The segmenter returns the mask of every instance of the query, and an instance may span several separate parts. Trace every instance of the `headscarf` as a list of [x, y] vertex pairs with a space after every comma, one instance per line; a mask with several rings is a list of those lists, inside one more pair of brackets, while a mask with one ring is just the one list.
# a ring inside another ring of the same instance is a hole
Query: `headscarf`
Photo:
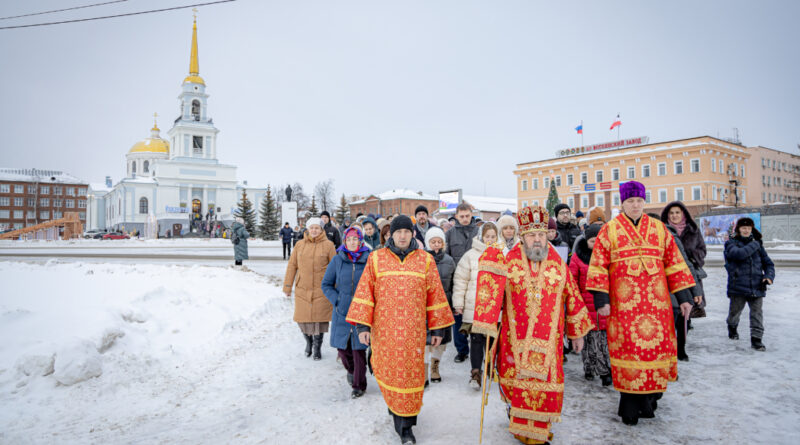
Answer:
[[[370, 252], [369, 247], [365, 245], [362, 232], [358, 227], [351, 227], [346, 230], [344, 234], [344, 238], [342, 243], [337, 250], [339, 252], [345, 252], [352, 261], [356, 262], [364, 252]], [[354, 251], [347, 249], [346, 244], [346, 240], [348, 236], [352, 236], [357, 235], [359, 242], [359, 247]]]

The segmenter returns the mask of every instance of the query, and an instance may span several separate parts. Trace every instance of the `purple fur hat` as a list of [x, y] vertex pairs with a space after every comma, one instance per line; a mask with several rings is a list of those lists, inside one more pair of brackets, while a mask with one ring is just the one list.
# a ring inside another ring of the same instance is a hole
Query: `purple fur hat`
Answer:
[[639, 197], [646, 200], [645, 186], [641, 183], [636, 181], [628, 181], [620, 186], [620, 192], [621, 202], [623, 202], [629, 198], [635, 197]]

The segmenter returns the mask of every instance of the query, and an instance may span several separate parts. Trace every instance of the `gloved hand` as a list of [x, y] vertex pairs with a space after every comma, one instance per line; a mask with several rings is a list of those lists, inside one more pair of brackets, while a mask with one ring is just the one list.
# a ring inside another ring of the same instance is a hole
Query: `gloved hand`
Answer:
[[459, 332], [466, 336], [468, 336], [471, 332], [472, 323], [462, 323]]

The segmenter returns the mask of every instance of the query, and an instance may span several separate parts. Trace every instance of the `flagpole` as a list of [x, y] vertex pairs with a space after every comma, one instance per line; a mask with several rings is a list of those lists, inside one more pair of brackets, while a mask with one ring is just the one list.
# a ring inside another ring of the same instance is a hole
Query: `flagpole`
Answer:
[[581, 119], [581, 145], [579, 146], [583, 147], [584, 145], [584, 135], [583, 126], [583, 122]]
[[618, 129], [618, 141], [621, 140], [621, 124], [620, 113], [618, 113], [618, 118], [617, 118], [620, 123], [617, 127]]

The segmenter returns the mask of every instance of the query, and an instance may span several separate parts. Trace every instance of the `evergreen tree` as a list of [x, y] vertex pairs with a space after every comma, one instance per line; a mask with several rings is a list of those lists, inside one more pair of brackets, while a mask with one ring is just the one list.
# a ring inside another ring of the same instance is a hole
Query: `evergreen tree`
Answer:
[[255, 236], [255, 230], [256, 226], [255, 219], [255, 212], [251, 203], [247, 196], [246, 190], [243, 190], [242, 197], [238, 204], [238, 215], [244, 219], [244, 223], [246, 230], [252, 235], [250, 236]]
[[260, 237], [265, 240], [273, 240], [277, 239], [280, 228], [280, 222], [278, 218], [278, 214], [274, 197], [273, 197], [270, 186], [268, 186], [266, 194], [261, 203], [259, 213], [261, 222], [258, 228], [258, 232]]
[[342, 224], [349, 213], [348, 204], [346, 198], [344, 194], [342, 194], [340, 202], [335, 212], [335, 216], [336, 220], [339, 224]]
[[311, 206], [308, 208], [310, 218], [311, 217], [315, 217], [319, 216], [319, 212], [317, 207], [316, 204], [316, 197], [312, 196]]
[[546, 204], [546, 210], [548, 211], [549, 215], [555, 218], [555, 215], [553, 214], [555, 206], [559, 204], [559, 199], [558, 194], [556, 188], [555, 182], [552, 177], [550, 180], [550, 188], [548, 198]]

